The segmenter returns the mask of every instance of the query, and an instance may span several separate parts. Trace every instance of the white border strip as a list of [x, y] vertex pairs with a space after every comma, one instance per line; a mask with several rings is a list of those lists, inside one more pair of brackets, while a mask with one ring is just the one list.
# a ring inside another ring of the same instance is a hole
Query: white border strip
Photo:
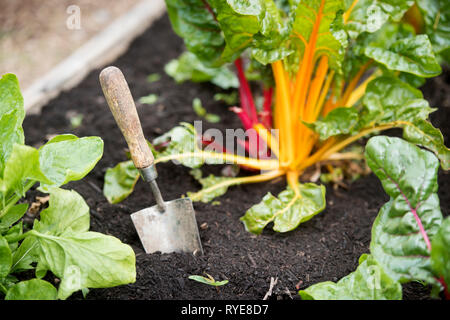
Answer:
[[91, 39], [67, 58], [56, 66], [49, 72], [24, 91], [24, 103], [27, 114], [32, 114], [39, 113], [42, 106], [46, 104], [49, 100], [55, 97], [63, 90], [67, 90], [77, 85], [93, 69], [102, 67], [114, 60], [127, 49], [132, 40], [143, 32], [158, 18], [165, 12], [165, 5], [164, 0], [142, 0], [126, 13], [118, 18], [105, 29]]

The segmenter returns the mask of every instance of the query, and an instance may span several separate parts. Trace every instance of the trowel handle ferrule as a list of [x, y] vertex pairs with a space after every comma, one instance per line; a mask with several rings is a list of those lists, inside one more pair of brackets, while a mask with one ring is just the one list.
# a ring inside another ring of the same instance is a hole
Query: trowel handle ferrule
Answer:
[[122, 72], [117, 67], [111, 66], [102, 70], [99, 77], [103, 92], [110, 109], [128, 145], [134, 165], [138, 169], [144, 169], [149, 167], [153, 167], [154, 161], [153, 155], [145, 139], [133, 99], [127, 83]]

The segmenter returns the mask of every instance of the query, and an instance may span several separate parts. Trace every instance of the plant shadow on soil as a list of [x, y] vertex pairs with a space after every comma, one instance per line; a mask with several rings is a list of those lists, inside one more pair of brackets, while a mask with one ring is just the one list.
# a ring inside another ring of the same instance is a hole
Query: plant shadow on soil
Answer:
[[[277, 194], [286, 187], [283, 178], [268, 183], [233, 187], [223, 196], [217, 199], [221, 205], [194, 203], [198, 224], [205, 226], [199, 230], [206, 255], [197, 258], [189, 254], [145, 254], [130, 218], [129, 214], [154, 204], [148, 185], [139, 180], [133, 194], [120, 204], [110, 205], [101, 193], [105, 170], [126, 159], [125, 150], [126, 144], [107, 106], [98, 81], [99, 70], [95, 70], [75, 88], [62, 93], [43, 108], [41, 115], [27, 116], [24, 123], [26, 143], [37, 147], [43, 144], [52, 134], [71, 133], [81, 136], [97, 135], [103, 138], [105, 143], [104, 156], [91, 173], [81, 181], [71, 183], [64, 188], [73, 188], [85, 198], [91, 209], [91, 230], [117, 236], [122, 241], [132, 246], [137, 256], [137, 283], [106, 289], [92, 289], [86, 299], [262, 299], [268, 291], [271, 277], [279, 278], [270, 299], [298, 299], [297, 290], [322, 281], [336, 281], [356, 269], [360, 255], [369, 251], [372, 224], [380, 208], [388, 199], [377, 178], [371, 174], [352, 183], [347, 190], [334, 190], [327, 185], [327, 209], [292, 232], [281, 234], [272, 231], [269, 225], [260, 237], [247, 233], [239, 219], [249, 207], [259, 202], [268, 191]], [[123, 71], [136, 101], [143, 96], [154, 93], [160, 97], [155, 105], [137, 105], [145, 135], [149, 141], [183, 121], [191, 123], [198, 118], [192, 109], [192, 99], [199, 97], [208, 111], [220, 115], [223, 121], [213, 126], [222, 129], [240, 127], [238, 118], [228, 110], [225, 104], [214, 101], [213, 95], [220, 90], [212, 85], [190, 83], [176, 84], [163, 70], [165, 64], [185, 50], [182, 41], [173, 32], [166, 14], [133, 42], [128, 51], [113, 63]], [[431, 106], [440, 108], [430, 116], [433, 124], [442, 130], [448, 146], [450, 105], [450, 74], [447, 69], [440, 77], [429, 80], [422, 89]], [[189, 191], [198, 190], [200, 186], [189, 173], [189, 169], [172, 163], [158, 164], [159, 184], [165, 199], [175, 199]], [[439, 175], [439, 194], [442, 212], [448, 214], [450, 206], [450, 176], [441, 171]], [[188, 275], [199, 275], [205, 272], [220, 280], [229, 279], [229, 283], [218, 290], [188, 279]], [[404, 299], [428, 299], [430, 290], [417, 282], [404, 285]], [[83, 121], [80, 127], [72, 129], [67, 114], [72, 111], [83, 114]], [[147, 75], [158, 72], [162, 79], [153, 83], [146, 82]], [[220, 168], [206, 165], [203, 169], [204, 174], [220, 172]], [[31, 191], [26, 201], [33, 201], [37, 191]], [[82, 299], [81, 293], [76, 293], [71, 298]], [[400, 131], [393, 130], [388, 134], [399, 135]]]

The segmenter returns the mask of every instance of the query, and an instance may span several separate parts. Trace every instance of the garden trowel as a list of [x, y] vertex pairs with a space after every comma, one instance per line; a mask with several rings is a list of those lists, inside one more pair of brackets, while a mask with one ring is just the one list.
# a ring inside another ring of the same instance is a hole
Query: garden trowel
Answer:
[[102, 70], [99, 77], [105, 98], [114, 117], [128, 145], [133, 163], [140, 173], [143, 180], [149, 183], [156, 202], [155, 206], [143, 209], [130, 215], [147, 254], [159, 251], [163, 253], [178, 252], [190, 252], [196, 254], [202, 254], [203, 252], [192, 202], [188, 197], [165, 202], [162, 197], [156, 181], [157, 173], [155, 168], [153, 155], [144, 137], [140, 122], [132, 96], [127, 83], [121, 71], [116, 67], [111, 66]]

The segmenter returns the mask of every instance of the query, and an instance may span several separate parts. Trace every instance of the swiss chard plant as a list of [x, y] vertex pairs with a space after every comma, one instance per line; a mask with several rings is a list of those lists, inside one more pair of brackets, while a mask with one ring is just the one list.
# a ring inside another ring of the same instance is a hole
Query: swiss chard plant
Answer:
[[299, 292], [303, 299], [338, 300], [355, 299], [359, 300], [402, 299], [402, 283], [418, 281], [434, 286], [433, 295], [443, 290], [446, 298], [450, 300], [450, 292], [448, 286], [450, 282], [450, 217], [443, 219], [437, 194], [437, 173], [440, 163], [433, 154], [399, 138], [380, 136], [369, 139], [367, 144], [365, 154], [369, 166], [381, 181], [383, 188], [391, 198], [380, 210], [372, 228], [372, 239], [370, 245], [370, 253], [360, 257], [358, 269], [335, 283], [328, 281], [313, 285]]
[[[300, 179], [310, 166], [326, 164], [329, 171], [333, 170], [328, 161], [350, 161], [363, 158], [361, 154], [346, 149], [358, 139], [392, 128], [401, 128], [405, 139], [433, 151], [441, 161], [442, 169], [450, 169], [450, 150], [445, 146], [441, 132], [428, 121], [428, 115], [434, 111], [417, 88], [428, 78], [440, 75], [441, 69], [435, 55], [449, 47], [450, 41], [445, 31], [449, 22], [445, 15], [435, 19], [436, 28], [428, 30], [427, 34], [417, 34], [412, 26], [402, 20], [405, 13], [413, 4], [412, 0], [389, 1], [297, 0], [288, 1], [260, 0], [166, 0], [169, 16], [176, 33], [182, 37], [191, 56], [208, 68], [221, 68], [233, 63], [239, 83], [240, 106], [231, 108], [236, 113], [248, 135], [237, 142], [247, 152], [242, 156], [194, 130], [193, 126], [186, 124], [176, 127], [153, 142], [157, 162], [175, 160], [188, 167], [196, 168], [204, 164], [231, 162], [251, 171], [260, 170], [264, 173], [236, 178], [195, 175], [203, 187], [200, 191], [187, 194], [195, 201], [208, 201], [225, 193], [230, 186], [247, 183], [263, 182], [282, 176], [286, 177], [288, 187], [276, 196], [269, 193], [257, 204], [249, 209], [241, 219], [248, 231], [258, 234], [272, 221], [276, 232], [292, 231], [301, 223], [308, 220], [325, 209], [325, 187], [312, 183], [300, 183]], [[139, 176], [129, 160], [108, 170], [105, 177], [104, 193], [110, 202], [119, 202], [130, 194]], [[246, 64], [259, 75], [263, 99], [259, 105], [255, 100], [247, 76]], [[433, 12], [439, 14], [443, 2], [431, 1], [436, 7]], [[439, 49], [432, 44], [440, 43]]]
[[[6, 74], [0, 80], [0, 282], [0, 294], [7, 299], [65, 299], [78, 289], [86, 293], [88, 288], [104, 288], [135, 282], [135, 256], [131, 247], [110, 236], [90, 231], [90, 210], [83, 198], [75, 191], [60, 189], [61, 186], [71, 181], [80, 180], [90, 172], [103, 155], [103, 141], [98, 137], [89, 137], [79, 138], [71, 134], [57, 135], [38, 149], [25, 145], [22, 123], [25, 115], [22, 97], [16, 75]], [[20, 201], [29, 189], [38, 184], [38, 190], [49, 194], [49, 206], [40, 212], [40, 219], [35, 219], [32, 227], [24, 225], [22, 218], [29, 208], [28, 203]], [[60, 281], [58, 288], [44, 278], [49, 270]], [[32, 270], [36, 278], [29, 279]], [[24, 271], [28, 271], [27, 276], [22, 275]]]

